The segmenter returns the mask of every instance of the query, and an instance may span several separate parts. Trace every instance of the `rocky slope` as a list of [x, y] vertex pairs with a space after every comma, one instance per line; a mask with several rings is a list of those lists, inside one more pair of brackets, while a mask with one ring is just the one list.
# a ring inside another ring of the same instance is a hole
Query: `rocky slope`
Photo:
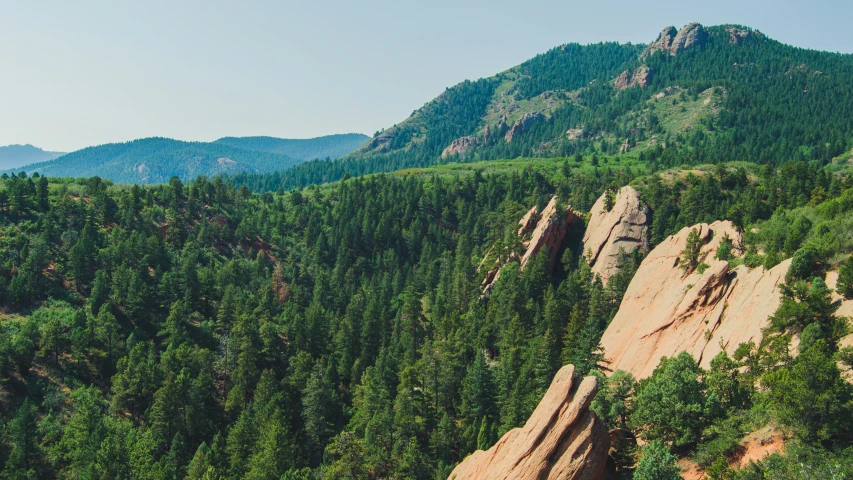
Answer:
[[589, 221], [583, 239], [583, 253], [588, 259], [594, 274], [600, 275], [604, 282], [617, 271], [620, 251], [628, 253], [638, 248], [644, 248], [647, 244], [647, 235], [651, 217], [648, 207], [642, 203], [638, 192], [632, 186], [624, 186], [616, 194], [611, 208], [607, 210], [608, 192], [599, 197], [591, 209]]
[[571, 365], [566, 365], [558, 372], [546, 394], [524, 426], [507, 432], [496, 444], [486, 451], [479, 450], [470, 455], [454, 469], [449, 478], [453, 480], [544, 479], [598, 479], [603, 478], [610, 442], [608, 432], [603, 424], [589, 407], [597, 391], [597, 381], [595, 377], [587, 377], [580, 381], [574, 378], [575, 368]]
[[[724, 349], [731, 354], [740, 343], [759, 340], [768, 318], [780, 304], [779, 284], [783, 282], [791, 260], [786, 260], [770, 270], [741, 266], [731, 269], [728, 261], [713, 258], [724, 238], [728, 237], [736, 247], [741, 241], [741, 233], [727, 220], [685, 228], [663, 241], [645, 258], [629, 286], [618, 311], [601, 340], [610, 368], [630, 371], [638, 379], [649, 377], [662, 356], [672, 356], [682, 351], [690, 352], [706, 369], [715, 355]], [[692, 228], [697, 229], [702, 242], [700, 253], [700, 267], [686, 272], [678, 265]]]

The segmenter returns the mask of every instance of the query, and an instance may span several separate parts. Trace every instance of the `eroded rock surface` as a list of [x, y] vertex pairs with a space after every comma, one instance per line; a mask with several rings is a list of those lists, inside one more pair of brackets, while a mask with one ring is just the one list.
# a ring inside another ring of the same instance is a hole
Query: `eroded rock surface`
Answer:
[[580, 381], [574, 378], [575, 368], [571, 365], [566, 365], [558, 372], [546, 394], [524, 426], [507, 432], [496, 444], [486, 451], [479, 450], [470, 455], [454, 469], [449, 480], [482, 480], [599, 479], [603, 478], [610, 443], [609, 434], [604, 425], [589, 408], [597, 390], [597, 381], [595, 377], [587, 377]]
[[611, 210], [606, 210], [607, 192], [597, 199], [590, 213], [590, 219], [583, 240], [583, 252], [588, 258], [594, 274], [599, 274], [604, 282], [617, 271], [620, 250], [629, 253], [638, 248], [645, 247], [647, 243], [647, 233], [651, 218], [648, 208], [642, 203], [638, 192], [632, 186], [623, 186], [616, 195]]
[[650, 74], [649, 66], [643, 65], [636, 68], [633, 72], [625, 71], [614, 80], [614, 86], [618, 89], [624, 89], [635, 86], [644, 87], [648, 85]]
[[522, 270], [532, 257], [544, 247], [548, 249], [550, 265], [553, 269], [561, 245], [570, 224], [579, 219], [579, 215], [569, 205], [563, 213], [558, 212], [557, 201], [557, 196], [553, 196], [549, 203], [544, 209], [534, 230], [528, 246], [520, 261]]
[[[741, 243], [741, 233], [727, 220], [685, 228], [662, 242], [645, 258], [628, 287], [618, 312], [604, 333], [601, 342], [612, 370], [622, 369], [631, 372], [638, 379], [649, 377], [663, 356], [671, 357], [682, 351], [690, 352], [706, 369], [715, 355], [724, 349], [731, 355], [740, 343], [760, 340], [768, 318], [778, 307], [781, 297], [779, 286], [783, 282], [790, 264], [788, 259], [768, 271], [761, 267], [750, 269], [742, 265], [730, 271], [729, 262], [714, 258], [723, 238], [728, 237], [736, 247]], [[678, 264], [692, 228], [697, 229], [703, 244], [700, 251], [700, 268], [685, 272]]]
[[505, 139], [507, 143], [511, 143], [512, 139], [528, 129], [534, 124], [545, 119], [544, 114], [537, 112], [529, 113], [524, 115], [518, 120], [517, 120], [506, 134]]
[[655, 41], [651, 42], [641, 56], [643, 58], [648, 55], [657, 52], [663, 52], [670, 55], [676, 55], [690, 48], [704, 43], [707, 39], [708, 35], [703, 26], [699, 23], [693, 22], [676, 31], [675, 27], [670, 26], [663, 29], [659, 36]]
[[[522, 243], [522, 252], [508, 252], [507, 260], [515, 260], [521, 254], [520, 265], [523, 270], [528, 262], [536, 253], [545, 248], [549, 255], [550, 269], [555, 264], [563, 241], [570, 225], [580, 219], [580, 215], [569, 205], [563, 212], [558, 211], [557, 196], [553, 196], [547, 205], [543, 210], [541, 215], [537, 215], [537, 207], [532, 207], [519, 221], [518, 237], [524, 238], [532, 231], [530, 239]], [[499, 279], [503, 265], [499, 260], [487, 273], [482, 283], [483, 295], [488, 294], [495, 282]], [[481, 267], [486, 262], [484, 257]]]
[[463, 155], [473, 149], [478, 143], [476, 136], [464, 136], [451, 142], [451, 144], [442, 151], [441, 157], [445, 159], [448, 155], [457, 154]]

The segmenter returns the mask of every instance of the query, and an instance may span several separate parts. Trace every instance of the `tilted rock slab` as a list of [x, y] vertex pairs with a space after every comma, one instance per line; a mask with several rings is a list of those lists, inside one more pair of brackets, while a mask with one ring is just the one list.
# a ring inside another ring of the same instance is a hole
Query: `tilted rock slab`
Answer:
[[600, 275], [603, 282], [618, 271], [618, 260], [620, 249], [628, 254], [638, 248], [646, 246], [648, 229], [651, 219], [648, 207], [641, 203], [639, 194], [633, 187], [625, 186], [618, 191], [611, 211], [605, 210], [606, 193], [597, 199], [590, 213], [590, 219], [583, 238], [583, 255], [588, 256], [592, 273]]
[[559, 214], [557, 210], [557, 196], [553, 196], [547, 205], [543, 210], [539, 220], [534, 230], [528, 246], [520, 262], [522, 270], [535, 254], [544, 247], [548, 248], [551, 269], [556, 262], [560, 247], [570, 224], [581, 217], [569, 205], [563, 214]]
[[[758, 343], [762, 337], [762, 330], [768, 323], [768, 317], [774, 313], [781, 301], [780, 287], [791, 263], [787, 260], [769, 270], [759, 267], [752, 270], [742, 265], [730, 271], [729, 262], [714, 258], [724, 236], [728, 236], [737, 247], [741, 242], [741, 234], [731, 222], [719, 221], [685, 228], [662, 242], [645, 258], [629, 285], [616, 315], [604, 333], [601, 342], [611, 370], [628, 370], [638, 379], [649, 377], [663, 356], [672, 357], [683, 351], [690, 352], [704, 369], [722, 349], [732, 354], [740, 343], [751, 341]], [[686, 273], [678, 265], [689, 234], [694, 227], [704, 242], [700, 252], [700, 261], [708, 265], [701, 274], [698, 270]]]
[[547, 479], [551, 480], [576, 479], [592, 480], [603, 478], [610, 442], [609, 433], [601, 421], [589, 407], [597, 391], [597, 381], [595, 377], [587, 377], [579, 382], [574, 378], [575, 368], [571, 365], [565, 365], [555, 376], [546, 394], [524, 426], [507, 432], [496, 444], [486, 451], [478, 450], [469, 456], [452, 471], [449, 480], [500, 480], [504, 479], [533, 480]]

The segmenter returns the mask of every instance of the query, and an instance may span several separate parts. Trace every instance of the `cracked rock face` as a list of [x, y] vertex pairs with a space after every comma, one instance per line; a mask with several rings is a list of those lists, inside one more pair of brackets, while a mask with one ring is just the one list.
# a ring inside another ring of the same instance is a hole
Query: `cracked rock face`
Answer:
[[547, 392], [524, 426], [507, 432], [496, 444], [486, 451], [479, 450], [470, 455], [453, 470], [448, 480], [490, 480], [599, 479], [603, 478], [610, 444], [609, 434], [604, 425], [589, 408], [597, 390], [597, 381], [595, 377], [586, 377], [581, 381], [574, 377], [575, 370], [572, 365], [566, 365], [558, 372]]
[[[707, 368], [714, 356], [724, 349], [731, 355], [740, 343], [751, 341], [759, 342], [768, 317], [774, 313], [781, 300], [780, 286], [791, 263], [789, 259], [767, 271], [762, 267], [750, 269], [742, 265], [730, 271], [729, 262], [713, 258], [726, 235], [736, 247], [741, 244], [741, 234], [731, 222], [720, 221], [685, 228], [662, 242], [646, 257], [629, 285], [616, 315], [604, 333], [601, 341], [610, 369], [630, 371], [638, 379], [649, 377], [663, 356], [671, 357], [682, 351], [690, 352], [703, 368]], [[699, 261], [708, 267], [685, 272], [678, 264], [692, 228], [697, 229], [703, 241]]]
[[648, 208], [642, 203], [638, 192], [632, 186], [624, 186], [619, 190], [609, 211], [606, 208], [606, 193], [599, 197], [592, 208], [588, 225], [583, 238], [583, 254], [589, 258], [592, 272], [601, 276], [603, 283], [617, 271], [620, 250], [629, 253], [636, 249], [647, 245], [647, 232], [651, 219]]
[[641, 59], [650, 54], [657, 52], [664, 52], [670, 55], [676, 55], [687, 49], [704, 43], [707, 39], [708, 35], [701, 24], [693, 22], [676, 31], [675, 27], [670, 26], [665, 28], [654, 42], [650, 43], [641, 56]]

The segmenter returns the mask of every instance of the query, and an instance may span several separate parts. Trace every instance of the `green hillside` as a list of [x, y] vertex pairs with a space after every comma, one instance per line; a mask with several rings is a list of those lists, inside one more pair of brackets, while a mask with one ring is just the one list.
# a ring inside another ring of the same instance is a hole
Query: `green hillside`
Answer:
[[188, 179], [203, 175], [209, 176], [241, 172], [261, 173], [284, 170], [298, 164], [299, 160], [281, 154], [259, 151], [252, 151], [218, 143], [186, 142], [164, 138], [148, 138], [122, 143], [109, 144], [87, 148], [64, 155], [54, 160], [30, 165], [20, 168], [26, 172], [57, 177], [86, 177], [97, 176], [121, 183], [138, 183], [142, 184], [165, 183], [173, 176]]
[[[626, 256], [605, 288], [575, 251], [584, 225], [569, 234], [554, 273], [542, 254], [522, 271], [510, 262], [489, 296], [481, 298], [480, 259], [516, 236], [517, 220], [532, 205], [542, 206], [553, 193], [585, 212], [606, 188], [633, 183], [652, 209], [651, 242], [657, 242], [687, 225], [728, 217], [754, 234], [745, 238], [746, 263], [770, 267], [792, 255], [800, 262], [767, 338], [786, 342], [792, 332], [810, 332], [793, 359], [771, 342], [752, 347], [744, 357], [722, 359], [705, 372], [685, 353], [644, 382], [607, 385], [595, 403], [608, 427], [628, 424], [655, 447], [704, 464], [737, 453], [738, 442], [749, 432], [772, 424], [789, 432], [788, 453], [722, 478], [802, 478], [803, 472], [848, 472], [853, 452], [853, 391], [835, 364], [853, 363], [853, 352], [838, 343], [849, 327], [836, 314], [821, 275], [830, 268], [853, 269], [848, 258], [853, 249], [846, 227], [853, 221], [853, 177], [843, 163], [791, 162], [777, 168], [740, 162], [649, 174], [634, 160], [588, 157], [581, 159], [535, 159], [448, 165], [368, 176], [281, 194], [255, 194], [217, 178], [142, 187], [109, 184], [96, 178], [78, 180], [17, 177], [0, 178], [0, 419], [0, 475], [4, 478], [110, 478], [281, 478], [305, 480], [320, 478], [445, 478], [455, 463], [527, 420], [560, 364], [574, 363], [583, 374], [599, 369], [598, 339], [614, 314], [641, 255]], [[666, 423], [673, 402], [684, 401], [690, 424]], [[645, 430], [642, 425], [660, 412], [661, 430]], [[622, 462], [636, 454], [622, 448]], [[810, 395], [822, 401], [816, 411]]]
[[263, 136], [253, 137], [224, 137], [213, 142], [247, 150], [280, 154], [299, 160], [327, 159], [336, 159], [344, 156], [352, 152], [367, 142], [371, 138], [363, 134], [351, 133], [331, 135], [307, 139], [287, 139]]
[[[336, 180], [348, 173], [352, 175], [453, 162], [526, 157], [550, 157], [597, 153], [618, 154], [627, 140], [628, 149], [654, 165], [670, 166], [731, 161], [778, 164], [788, 160], [817, 160], [824, 163], [853, 147], [853, 55], [808, 50], [785, 45], [749, 28], [729, 25], [706, 28], [694, 23], [684, 28], [696, 31], [696, 42], [661, 51], [665, 35], [649, 45], [622, 45], [610, 43], [582, 46], [575, 44], [563, 45], [493, 77], [460, 83], [414, 112], [411, 117], [375, 135], [365, 146], [341, 160], [307, 162], [292, 170], [263, 178], [240, 176], [239, 181], [269, 189]], [[450, 149], [442, 155], [456, 140], [463, 148]]]

